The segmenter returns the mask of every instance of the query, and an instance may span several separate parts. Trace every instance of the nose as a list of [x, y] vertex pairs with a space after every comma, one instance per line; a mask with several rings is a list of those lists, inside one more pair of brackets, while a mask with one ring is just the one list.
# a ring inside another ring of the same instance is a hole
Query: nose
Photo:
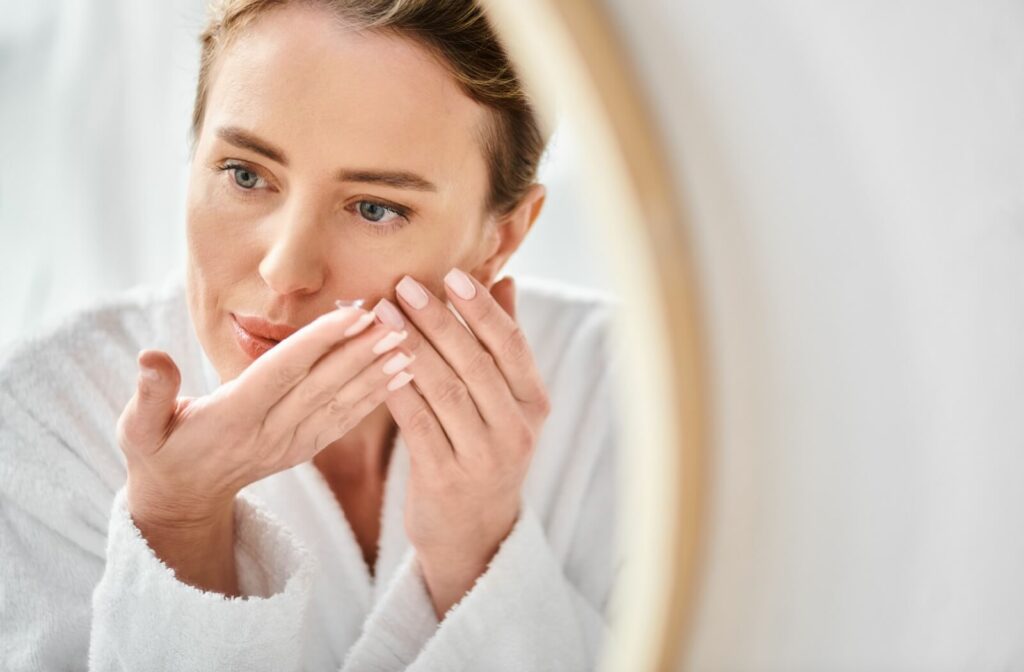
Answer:
[[259, 272], [265, 283], [279, 295], [287, 295], [295, 293], [314, 293], [323, 285], [325, 272], [324, 251], [327, 247], [318, 216], [312, 208], [296, 206], [281, 214], [270, 229], [271, 241], [259, 265]]

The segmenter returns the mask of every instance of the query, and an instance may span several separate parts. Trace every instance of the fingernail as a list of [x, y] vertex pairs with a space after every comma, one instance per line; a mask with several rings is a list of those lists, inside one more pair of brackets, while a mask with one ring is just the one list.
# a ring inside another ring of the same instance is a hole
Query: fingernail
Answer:
[[397, 285], [397, 291], [400, 296], [415, 309], [421, 309], [428, 304], [428, 297], [424, 288], [415, 280], [410, 276], [406, 275]]
[[447, 286], [460, 298], [466, 300], [472, 299], [476, 293], [476, 288], [467, 274], [457, 268], [452, 268], [444, 279]]
[[376, 354], [381, 354], [395, 347], [407, 337], [408, 332], [404, 330], [400, 332], [391, 331], [384, 335], [373, 347], [372, 351]]
[[406, 371], [402, 371], [395, 376], [395, 377], [391, 379], [387, 385], [387, 391], [394, 391], [405, 385], [413, 379], [413, 375]]
[[373, 311], [381, 320], [385, 324], [393, 329], [399, 330], [405, 327], [405, 321], [400, 310], [387, 299], [383, 298], [375, 306]]
[[382, 369], [384, 373], [389, 375], [397, 372], [404, 368], [413, 361], [413, 357], [411, 357], [402, 352], [399, 352], [393, 356], [383, 365]]
[[140, 372], [143, 378], [150, 381], [155, 382], [159, 382], [161, 377], [159, 371], [153, 368], [142, 366], [140, 368]]
[[366, 312], [357, 319], [353, 324], [348, 327], [344, 333], [344, 336], [349, 337], [359, 334], [363, 331], [373, 322], [375, 317], [374, 313]]

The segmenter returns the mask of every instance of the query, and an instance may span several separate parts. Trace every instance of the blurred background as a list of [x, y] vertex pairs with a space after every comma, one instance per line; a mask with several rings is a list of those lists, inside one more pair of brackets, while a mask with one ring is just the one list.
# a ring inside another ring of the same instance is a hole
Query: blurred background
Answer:
[[[681, 648], [680, 668], [702, 670], [1024, 670], [1024, 198], [1024, 4], [1017, 0], [846, 0], [607, 0], [568, 5], [606, 10], [625, 51], [621, 54], [642, 89], [686, 211], [685, 230], [695, 260], [706, 376], [700, 393], [709, 410], [701, 518], [700, 568]], [[0, 341], [106, 292], [159, 279], [184, 258], [182, 207], [201, 4], [198, 0], [0, 1]], [[513, 269], [598, 287], [605, 284], [603, 265], [593, 249], [585, 191], [572, 179], [586, 147], [561, 127], [543, 171], [551, 199]]]
[[[102, 297], [137, 284], [158, 282], [168, 273], [184, 267], [185, 253], [184, 203], [188, 169], [188, 136], [198, 65], [198, 37], [203, 25], [205, 0], [162, 2], [131, 0], [41, 0], [30, 2], [0, 0], [0, 284], [3, 304], [0, 313], [0, 351], [13, 340]], [[527, 240], [505, 269], [507, 274], [540, 276], [600, 290], [610, 290], [591, 231], [578, 175], [577, 140], [566, 122], [558, 121], [541, 168], [540, 181], [549, 186], [546, 204]]]

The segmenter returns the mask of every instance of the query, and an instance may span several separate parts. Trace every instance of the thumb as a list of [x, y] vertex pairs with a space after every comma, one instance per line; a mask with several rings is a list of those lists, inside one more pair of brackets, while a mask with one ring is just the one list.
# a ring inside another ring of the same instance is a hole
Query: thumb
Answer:
[[123, 419], [123, 434], [137, 448], [148, 447], [155, 449], [165, 436], [166, 429], [177, 408], [177, 399], [181, 381], [181, 375], [177, 366], [167, 353], [157, 350], [142, 350], [138, 356], [139, 373], [135, 395], [132, 400], [134, 412], [126, 415]]

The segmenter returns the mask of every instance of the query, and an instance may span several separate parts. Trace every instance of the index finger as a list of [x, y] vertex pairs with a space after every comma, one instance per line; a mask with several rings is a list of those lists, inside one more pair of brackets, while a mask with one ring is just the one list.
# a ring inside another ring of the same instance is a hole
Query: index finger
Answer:
[[262, 409], [269, 408], [276, 403], [307, 376], [315, 364], [347, 337], [346, 332], [351, 328], [358, 328], [357, 322], [365, 327], [372, 321], [372, 314], [360, 308], [345, 306], [322, 314], [287, 337], [253, 362], [238, 377], [238, 393], [249, 406]]
[[517, 323], [494, 298], [489, 290], [473, 277], [457, 268], [453, 268], [445, 277], [445, 289], [449, 299], [477, 338], [493, 355], [513, 394], [520, 403], [544, 406], [547, 402], [547, 394], [525, 335]]

